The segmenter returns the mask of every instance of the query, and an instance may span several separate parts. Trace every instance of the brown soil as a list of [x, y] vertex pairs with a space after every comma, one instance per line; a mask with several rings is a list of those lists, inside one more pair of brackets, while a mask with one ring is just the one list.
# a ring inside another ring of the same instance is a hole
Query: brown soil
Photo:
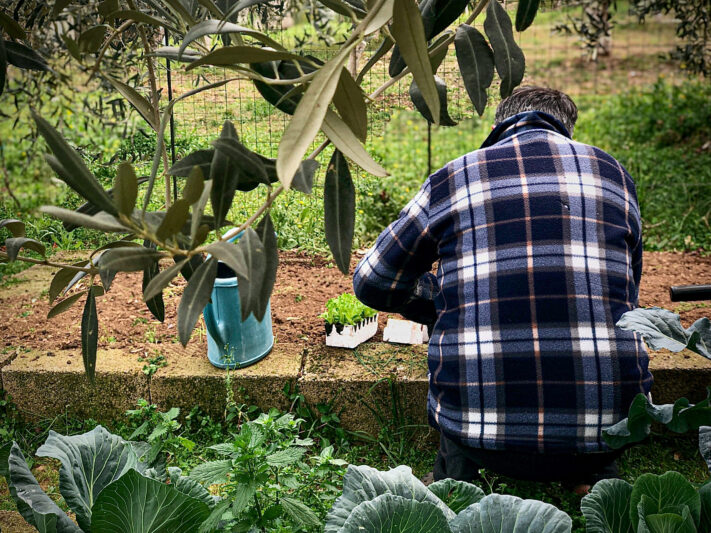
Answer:
[[[341, 274], [327, 258], [283, 251], [272, 301], [274, 333], [278, 341], [309, 344], [324, 342], [324, 325], [318, 314], [322, 312], [327, 299], [352, 290], [351, 278]], [[109, 293], [99, 299], [97, 304], [100, 324], [100, 347], [122, 350], [127, 356], [135, 357], [163, 352], [167, 355], [176, 343], [176, 305], [186, 283], [179, 277], [164, 291], [166, 318], [162, 324], [154, 320], [142, 302], [140, 273], [118, 274]], [[54, 350], [76, 349], [79, 358], [80, 337], [79, 333], [82, 307], [78, 305], [48, 322], [45, 318], [50, 307], [45, 293], [39, 293], [48, 286], [48, 278], [38, 283], [37, 277], [29, 274], [34, 268], [19, 275], [29, 281], [0, 289], [0, 322], [3, 326], [0, 344], [0, 352], [7, 355], [17, 350], [30, 349], [42, 351], [51, 356]], [[679, 312], [686, 327], [697, 319], [711, 314], [711, 302], [671, 303], [667, 289], [673, 285], [711, 282], [711, 258], [693, 254], [649, 252], [645, 254], [644, 272], [639, 305], [664, 307]], [[204, 326], [199, 323], [192, 339], [192, 354], [202, 356], [206, 349]], [[380, 314], [380, 332], [388, 317]], [[359, 258], [354, 256], [353, 267]]]

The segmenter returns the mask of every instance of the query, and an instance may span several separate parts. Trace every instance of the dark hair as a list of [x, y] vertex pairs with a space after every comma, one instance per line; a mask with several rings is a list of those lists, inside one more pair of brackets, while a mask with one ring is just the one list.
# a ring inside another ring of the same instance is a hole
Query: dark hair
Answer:
[[525, 86], [516, 88], [510, 96], [501, 101], [497, 108], [495, 118], [495, 125], [512, 116], [525, 111], [540, 111], [550, 114], [561, 122], [572, 136], [578, 113], [577, 107], [570, 97], [564, 93], [555, 89], [533, 86]]

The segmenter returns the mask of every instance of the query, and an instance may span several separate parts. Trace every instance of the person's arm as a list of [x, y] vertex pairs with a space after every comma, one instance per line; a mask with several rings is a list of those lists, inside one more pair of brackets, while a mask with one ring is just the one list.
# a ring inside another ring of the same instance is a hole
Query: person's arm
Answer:
[[436, 321], [437, 315], [433, 299], [436, 293], [437, 279], [429, 272], [437, 256], [437, 243], [429, 231], [430, 184], [428, 179], [413, 200], [400, 212], [400, 217], [386, 228], [378, 238], [375, 245], [358, 264], [354, 276], [353, 285], [356, 296], [365, 304], [381, 311], [398, 313], [411, 320], [430, 325]]

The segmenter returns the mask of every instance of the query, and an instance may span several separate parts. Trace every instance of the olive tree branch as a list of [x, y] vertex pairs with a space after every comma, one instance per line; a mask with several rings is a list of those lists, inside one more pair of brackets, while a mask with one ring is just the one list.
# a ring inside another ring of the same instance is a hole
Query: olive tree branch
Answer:
[[[46, 259], [37, 259], [26, 256], [17, 256], [15, 260], [36, 264], [53, 267], [73, 270], [90, 273], [94, 273], [99, 271], [94, 267], [83, 267], [58, 263], [50, 261]], [[0, 259], [7, 260], [9, 259], [8, 253], [0, 252]]]

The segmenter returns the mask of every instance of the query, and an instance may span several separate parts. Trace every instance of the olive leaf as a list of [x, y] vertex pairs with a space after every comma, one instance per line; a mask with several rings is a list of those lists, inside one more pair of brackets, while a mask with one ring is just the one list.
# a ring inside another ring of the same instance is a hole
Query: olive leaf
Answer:
[[129, 163], [124, 162], [119, 164], [115, 181], [112, 196], [118, 212], [128, 217], [132, 214], [136, 202], [138, 182], [132, 167]]
[[477, 29], [463, 24], [457, 30], [454, 43], [459, 67], [466, 90], [479, 116], [483, 115], [487, 102], [487, 90], [494, 78], [494, 54], [485, 38]]
[[404, 60], [412, 73], [413, 79], [419, 87], [426, 103], [437, 123], [439, 123], [440, 111], [440, 101], [428, 53], [425, 31], [420, 13], [415, 0], [395, 0], [391, 33], [397, 44]]
[[265, 261], [264, 273], [258, 296], [254, 312], [256, 320], [260, 321], [264, 318], [270, 298], [276, 279], [278, 264], [278, 254], [277, 239], [276, 235], [269, 211], [268, 210], [255, 229], [264, 247]]
[[266, 256], [264, 247], [256, 231], [251, 227], [246, 229], [239, 239], [238, 246], [245, 260], [247, 267], [247, 276], [241, 274], [236, 272], [238, 280], [241, 312], [241, 317], [243, 321], [247, 319], [252, 312], [254, 315], [259, 308], [259, 299], [261, 295], [261, 287], [265, 276], [266, 266]]
[[203, 176], [210, 176], [210, 166], [213, 160], [214, 154], [214, 149], [208, 149], [206, 150], [198, 150], [189, 154], [176, 162], [167, 172], [169, 175], [181, 177], [188, 177], [196, 165], [201, 169]]
[[[162, 293], [160, 292], [151, 298], [145, 300], [146, 305], [151, 313], [159, 322], [163, 322], [165, 317], [165, 308]], [[160, 272], [158, 260], [143, 270], [142, 291], [145, 293], [147, 287], [150, 283]], [[155, 249], [156, 245], [149, 241], [144, 241], [143, 246], [150, 249]]]
[[46, 256], [46, 250], [43, 244], [37, 240], [25, 237], [13, 237], [5, 240], [6, 251], [9, 261], [15, 261], [19, 252], [23, 248], [37, 252], [44, 257]]
[[326, 239], [335, 261], [340, 271], [347, 275], [350, 267], [350, 258], [355, 222], [355, 190], [346, 159], [340, 151], [335, 150], [327, 168], [324, 189], [324, 218]]
[[32, 49], [20, 43], [9, 41], [4, 41], [5, 54], [7, 63], [22, 69], [28, 70], [47, 71], [51, 70], [45, 59]]
[[217, 258], [211, 257], [203, 263], [191, 274], [184, 292], [178, 308], [178, 326], [179, 338], [182, 345], [186, 347], [196, 323], [205, 305], [209, 302], [217, 272]]
[[340, 77], [333, 99], [334, 104], [344, 122], [350, 127], [360, 141], [365, 142], [367, 135], [367, 109], [362, 90], [350, 74], [347, 69], [343, 68]]
[[516, 86], [520, 84], [523, 78], [525, 67], [525, 58], [522, 51], [515, 41], [510, 18], [503, 6], [497, 1], [489, 1], [487, 7], [487, 14], [484, 24], [484, 30], [489, 39], [493, 50], [495, 67], [501, 79], [500, 94], [502, 98], [508, 97]]
[[[440, 111], [439, 124], [443, 126], [455, 126], [457, 123], [451, 117], [448, 112], [447, 105], [447, 88], [443, 80], [435, 75], [435, 83], [437, 88], [438, 96], [440, 103]], [[409, 93], [411, 99], [415, 107], [428, 122], [433, 123], [431, 113], [417, 84], [413, 81], [410, 86]]]
[[[238, 178], [238, 167], [234, 160], [220, 149], [215, 149], [210, 169], [210, 179], [212, 182], [212, 186], [210, 195], [213, 213], [215, 217], [216, 227], [220, 227], [228, 212], [233, 200]], [[233, 124], [229, 121], [225, 121], [220, 136], [223, 139], [228, 138], [237, 139], [237, 133]]]
[[537, 12], [541, 0], [519, 0], [516, 13], [515, 25], [516, 31], [522, 32], [528, 28], [533, 22]]
[[87, 298], [82, 316], [81, 327], [81, 334], [82, 356], [85, 372], [91, 383], [93, 383], [95, 378], [96, 359], [98, 340], [98, 321], [95, 297], [96, 293], [96, 289], [93, 285], [88, 289]]

